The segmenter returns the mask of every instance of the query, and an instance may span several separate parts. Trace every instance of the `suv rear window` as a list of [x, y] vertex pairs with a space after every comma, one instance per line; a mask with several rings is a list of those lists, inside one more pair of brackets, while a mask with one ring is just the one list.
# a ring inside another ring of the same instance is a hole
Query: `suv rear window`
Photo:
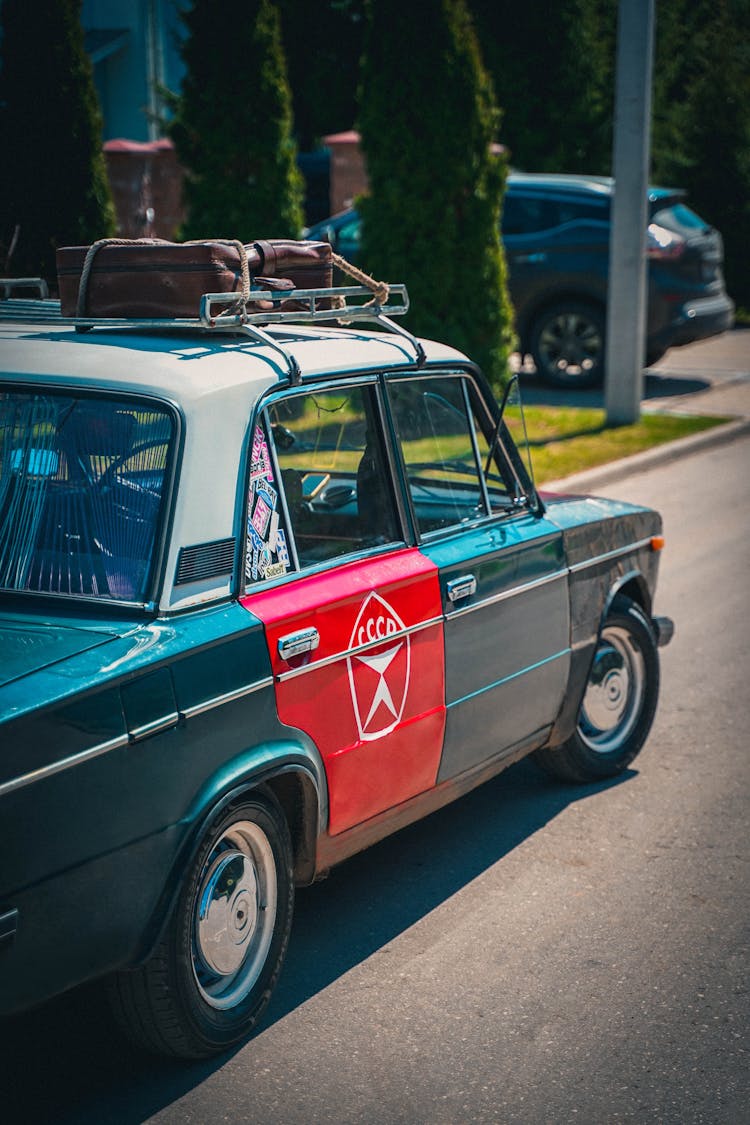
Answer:
[[0, 589], [81, 596], [137, 603], [146, 601], [166, 477], [174, 436], [174, 420], [166, 410], [140, 400], [89, 398], [54, 392], [15, 389], [0, 391]]
[[699, 231], [706, 231], [710, 229], [709, 225], [686, 205], [682, 203], [676, 203], [670, 206], [660, 208], [651, 215], [650, 222], [655, 223], [668, 230], [688, 237]]
[[608, 206], [606, 200], [588, 201], [580, 199], [556, 199], [534, 194], [522, 195], [509, 191], [504, 200], [502, 222], [502, 231], [503, 235], [526, 234], [555, 228], [569, 222], [585, 220], [608, 221]]

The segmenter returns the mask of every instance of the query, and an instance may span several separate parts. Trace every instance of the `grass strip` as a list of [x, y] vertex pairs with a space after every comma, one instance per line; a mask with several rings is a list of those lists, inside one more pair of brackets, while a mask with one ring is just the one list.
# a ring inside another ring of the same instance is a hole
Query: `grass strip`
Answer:
[[[608, 428], [604, 410], [586, 408], [529, 406], [523, 408], [537, 485], [602, 465], [711, 428], [731, 420], [727, 417], [652, 413], [644, 413], [636, 424]], [[511, 427], [518, 442], [523, 440], [514, 421]]]

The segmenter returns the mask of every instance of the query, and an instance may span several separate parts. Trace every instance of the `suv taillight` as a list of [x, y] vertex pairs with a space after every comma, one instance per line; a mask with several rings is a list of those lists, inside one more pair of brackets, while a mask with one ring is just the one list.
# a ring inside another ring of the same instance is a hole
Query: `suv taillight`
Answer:
[[683, 255], [687, 241], [679, 234], [655, 223], [650, 223], [647, 229], [647, 243], [646, 252], [648, 257], [654, 259], [677, 259]]

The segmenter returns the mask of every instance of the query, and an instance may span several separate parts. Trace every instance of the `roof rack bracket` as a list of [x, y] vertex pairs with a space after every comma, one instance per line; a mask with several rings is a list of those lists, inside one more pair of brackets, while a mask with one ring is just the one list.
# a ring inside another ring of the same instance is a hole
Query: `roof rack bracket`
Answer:
[[243, 332], [267, 346], [282, 357], [286, 366], [291, 384], [296, 386], [300, 384], [302, 380], [301, 370], [295, 357], [288, 352], [272, 337], [255, 324], [244, 323], [239, 326]]
[[381, 313], [377, 318], [379, 322], [384, 324], [389, 330], [398, 335], [403, 337], [409, 341], [414, 349], [417, 367], [422, 367], [426, 360], [426, 354], [422, 345], [418, 339], [410, 332], [394, 322], [388, 317]]

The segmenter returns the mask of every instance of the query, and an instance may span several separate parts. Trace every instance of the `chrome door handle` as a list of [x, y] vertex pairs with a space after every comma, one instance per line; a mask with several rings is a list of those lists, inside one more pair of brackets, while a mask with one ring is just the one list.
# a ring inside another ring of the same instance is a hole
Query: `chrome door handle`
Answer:
[[470, 574], [459, 577], [448, 582], [446, 586], [446, 592], [449, 601], [453, 603], [468, 597], [476, 593], [477, 585], [475, 577]]
[[279, 638], [278, 643], [278, 654], [281, 659], [288, 661], [294, 657], [317, 649], [320, 641], [318, 630], [314, 627], [309, 627]]

